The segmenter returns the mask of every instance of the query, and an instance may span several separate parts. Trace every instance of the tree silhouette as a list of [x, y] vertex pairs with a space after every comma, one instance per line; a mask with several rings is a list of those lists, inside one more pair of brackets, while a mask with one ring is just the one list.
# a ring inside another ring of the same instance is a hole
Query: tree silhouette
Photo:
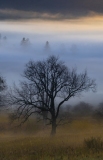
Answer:
[[0, 107], [4, 105], [4, 97], [5, 97], [3, 93], [3, 92], [7, 87], [6, 83], [4, 79], [4, 77], [3, 79], [0, 75]]
[[22, 47], [23, 46], [27, 46], [31, 44], [30, 43], [29, 38], [26, 39], [24, 36], [21, 42]]
[[[25, 80], [20, 83], [20, 88], [14, 86], [14, 88], [11, 94], [10, 95], [10, 103], [14, 105], [16, 109], [15, 114], [17, 118], [22, 118], [21, 124], [22, 123], [23, 123], [34, 113], [36, 113], [41, 114], [45, 112], [48, 113], [45, 118], [47, 119], [49, 125], [50, 123], [52, 127], [51, 131], [51, 135], [55, 135], [57, 126], [59, 122], [57, 120], [59, 113], [61, 107], [62, 107], [63, 103], [67, 101], [72, 97], [74, 97], [81, 94], [81, 92], [90, 90], [95, 91], [95, 87], [96, 87], [95, 81], [90, 79], [87, 75], [86, 71], [78, 75], [76, 69], [68, 69], [68, 67], [61, 61], [57, 57], [53, 56], [51, 56], [47, 59], [42, 61], [33, 62], [35, 61], [29, 61], [29, 62], [26, 66], [23, 76], [25, 77]], [[55, 102], [59, 101], [58, 104]]]
[[48, 52], [46, 53], [50, 52], [50, 46], [49, 41], [46, 41], [45, 48], [44, 47], [45, 51], [46, 52]]

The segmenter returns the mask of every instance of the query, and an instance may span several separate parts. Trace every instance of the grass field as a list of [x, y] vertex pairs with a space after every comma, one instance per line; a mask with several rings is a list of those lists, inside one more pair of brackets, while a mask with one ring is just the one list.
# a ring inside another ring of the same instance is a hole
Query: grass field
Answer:
[[63, 126], [59, 126], [57, 129], [57, 133], [55, 137], [50, 137], [50, 126], [46, 127], [42, 126], [42, 123], [36, 123], [36, 121], [32, 119], [33, 120], [28, 121], [25, 125], [20, 128], [12, 128], [8, 122], [7, 117], [5, 116], [1, 116], [0, 121], [0, 129], [1, 127], [0, 136], [0, 160], [103, 160], [103, 125], [102, 121], [98, 121], [91, 118], [79, 118]]

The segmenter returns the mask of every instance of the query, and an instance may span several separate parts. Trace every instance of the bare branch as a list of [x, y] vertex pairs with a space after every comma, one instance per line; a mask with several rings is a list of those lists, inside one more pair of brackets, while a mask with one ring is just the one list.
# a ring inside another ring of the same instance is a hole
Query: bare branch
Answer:
[[[87, 74], [87, 71], [82, 72], [84, 73], [78, 74], [76, 69], [75, 68], [70, 70], [65, 64], [56, 57], [54, 56], [50, 56], [47, 60], [43, 61], [38, 61], [36, 62], [30, 61], [26, 66], [23, 76], [26, 80], [20, 83], [20, 88], [14, 86], [14, 90], [10, 93], [10, 103], [16, 107], [16, 112], [18, 116], [18, 118], [22, 117], [23, 119], [23, 124], [32, 114], [37, 113], [43, 116], [45, 115], [45, 119], [49, 120], [49, 124], [52, 124], [52, 133], [56, 132], [57, 123], [56, 121], [58, 117], [60, 108], [64, 102], [68, 101], [70, 98], [81, 94], [82, 92], [91, 90], [95, 91], [96, 86], [95, 81], [90, 79]], [[59, 102], [58, 106], [56, 106], [55, 101], [58, 96], [59, 98]]]

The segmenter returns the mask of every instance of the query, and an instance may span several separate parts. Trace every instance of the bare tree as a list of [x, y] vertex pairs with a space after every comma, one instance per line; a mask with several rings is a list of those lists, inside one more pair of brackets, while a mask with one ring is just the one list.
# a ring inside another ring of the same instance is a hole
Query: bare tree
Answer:
[[46, 41], [45, 48], [44, 47], [45, 52], [50, 52], [50, 46], [49, 41]]
[[95, 87], [96, 87], [95, 81], [90, 79], [87, 75], [87, 73], [85, 70], [82, 74], [77, 74], [77, 70], [75, 69], [70, 70], [65, 64], [56, 57], [55, 56], [51, 56], [47, 59], [42, 61], [33, 62], [35, 61], [29, 61], [29, 62], [26, 66], [23, 76], [26, 77], [24, 81], [20, 83], [20, 88], [19, 88], [15, 86], [10, 95], [12, 105], [16, 106], [16, 110], [15, 114], [17, 118], [23, 118], [21, 122], [25, 122], [33, 113], [38, 113], [40, 114], [45, 112], [46, 113], [46, 120], [47, 118], [49, 125], [50, 123], [52, 127], [51, 131], [51, 135], [55, 135], [58, 122], [57, 121], [57, 120], [61, 106], [72, 97], [79, 95], [84, 91], [88, 91], [90, 90], [95, 91]]
[[23, 46], [27, 46], [30, 45], [30, 41], [28, 37], [27, 40], [24, 36], [21, 42], [22, 47]]
[[5, 98], [4, 99], [5, 95], [3, 93], [7, 87], [6, 83], [3, 77], [0, 76], [0, 107], [3, 106], [4, 106], [5, 100], [4, 102]]

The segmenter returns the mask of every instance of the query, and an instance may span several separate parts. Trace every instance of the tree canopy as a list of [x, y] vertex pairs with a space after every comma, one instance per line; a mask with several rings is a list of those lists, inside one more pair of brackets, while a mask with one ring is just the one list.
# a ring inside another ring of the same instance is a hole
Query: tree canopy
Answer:
[[20, 88], [14, 86], [14, 88], [11, 94], [10, 95], [11, 102], [16, 108], [15, 114], [17, 118], [22, 118], [22, 123], [26, 121], [33, 113], [37, 113], [41, 115], [41, 114], [46, 113], [45, 119], [47, 119], [47, 123], [51, 124], [52, 126], [51, 134], [54, 135], [56, 132], [56, 128], [58, 123], [57, 120], [59, 114], [60, 108], [61, 108], [63, 103], [67, 101], [72, 97], [79, 95], [84, 91], [88, 91], [90, 90], [95, 91], [96, 83], [95, 85], [95, 80], [90, 79], [87, 74], [87, 70], [82, 73], [78, 74], [76, 69], [74, 68], [70, 69], [65, 65], [63, 61], [59, 60], [59, 58], [53, 55], [49, 56], [46, 60], [40, 61], [34, 62], [36, 61], [29, 61], [26, 65], [23, 75], [24, 79], [20, 84]]

